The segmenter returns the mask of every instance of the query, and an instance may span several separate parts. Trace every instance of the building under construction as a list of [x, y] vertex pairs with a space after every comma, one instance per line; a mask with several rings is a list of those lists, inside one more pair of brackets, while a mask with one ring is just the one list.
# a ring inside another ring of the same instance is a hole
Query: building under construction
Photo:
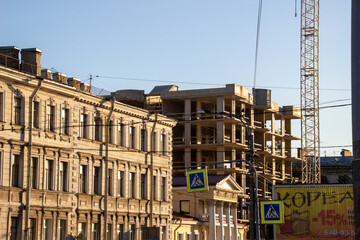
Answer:
[[[265, 89], [254, 89], [250, 94], [247, 88], [234, 84], [228, 84], [222, 88], [187, 90], [180, 90], [177, 85], [157, 86], [148, 94], [143, 94], [143, 91], [123, 90], [113, 93], [118, 101], [145, 107], [150, 110], [160, 111], [167, 116], [178, 120], [178, 124], [173, 130], [173, 176], [184, 176], [186, 167], [204, 165], [219, 162], [220, 164], [208, 166], [208, 175], [231, 175], [244, 191], [239, 196], [238, 213], [237, 217], [239, 223], [247, 223], [249, 218], [246, 206], [249, 201], [249, 169], [246, 164], [237, 162], [227, 163], [227, 161], [239, 159], [250, 159], [249, 154], [253, 147], [254, 153], [251, 159], [258, 172], [258, 193], [259, 199], [271, 199], [272, 193], [272, 186], [276, 184], [290, 183], [294, 180], [292, 176], [292, 161], [301, 161], [292, 152], [292, 141], [301, 139], [292, 135], [291, 126], [292, 120], [301, 118], [300, 109], [294, 106], [279, 107], [272, 99], [272, 91]], [[174, 195], [173, 205], [175, 210], [178, 201]], [[222, 226], [218, 221], [222, 221], [222, 218], [216, 218], [215, 225]], [[193, 217], [202, 217], [194, 214]], [[219, 232], [223, 230], [216, 227]], [[173, 188], [174, 193], [177, 188]]]

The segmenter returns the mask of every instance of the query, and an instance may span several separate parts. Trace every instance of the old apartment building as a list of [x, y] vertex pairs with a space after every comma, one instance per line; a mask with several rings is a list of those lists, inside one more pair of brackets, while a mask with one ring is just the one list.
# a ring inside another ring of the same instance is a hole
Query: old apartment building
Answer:
[[[147, 95], [142, 91], [121, 90], [114, 93], [118, 100], [149, 109], [159, 109], [164, 115], [177, 119], [179, 124], [174, 128], [173, 139], [173, 170], [175, 176], [184, 176], [186, 167], [215, 163], [222, 163], [217, 165], [208, 166], [208, 175], [228, 175], [237, 182], [243, 191], [239, 193], [237, 208], [237, 220], [240, 226], [249, 222], [248, 210], [249, 194], [249, 169], [246, 164], [237, 162], [227, 163], [227, 161], [239, 159], [249, 159], [250, 145], [250, 135], [252, 136], [255, 155], [253, 161], [258, 173], [258, 193], [259, 199], [271, 199], [272, 191], [271, 185], [292, 182], [292, 161], [301, 161], [292, 152], [292, 141], [300, 138], [293, 136], [291, 126], [292, 120], [301, 118], [299, 109], [293, 106], [279, 107], [272, 99], [272, 91], [265, 89], [254, 89], [250, 94], [247, 88], [234, 84], [228, 84], [224, 87], [210, 89], [180, 90], [177, 85], [157, 86]], [[215, 232], [206, 235], [211, 239], [226, 237], [226, 239], [235, 239], [235, 233], [226, 235], [221, 220], [227, 217], [222, 218], [218, 205], [222, 205], [222, 201], [206, 197], [193, 199], [192, 205], [205, 205], [204, 209], [211, 209], [217, 213], [215, 223], [210, 223], [209, 218], [199, 218], [199, 210], [195, 211], [192, 216], [200, 219], [200, 223], [208, 226], [212, 224], [216, 225]], [[175, 193], [178, 189], [174, 187], [174, 209], [179, 209], [183, 197]], [[208, 216], [209, 212], [203, 212], [204, 216]], [[244, 236], [236, 236], [242, 239]]]
[[[156, 115], [146, 110], [106, 98], [90, 94], [90, 86], [75, 78], [68, 78], [63, 74], [40, 68], [41, 51], [37, 49], [22, 49], [19, 61], [20, 48], [15, 47], [0, 47], [0, 227], [0, 239], [38, 239], [65, 239], [70, 236], [80, 239], [103, 239], [106, 233], [108, 239], [140, 239], [144, 228], [151, 225], [158, 227], [160, 239], [170, 239], [172, 206], [172, 131], [175, 121], [160, 114]], [[109, 128], [108, 152], [106, 145], [106, 126]], [[153, 178], [150, 170], [151, 156], [153, 154]], [[150, 195], [153, 195], [153, 211], [150, 210]], [[151, 145], [151, 135], [156, 140]], [[106, 158], [109, 164], [106, 169]], [[106, 189], [109, 196], [105, 197]], [[153, 224], [149, 223], [152, 216]]]

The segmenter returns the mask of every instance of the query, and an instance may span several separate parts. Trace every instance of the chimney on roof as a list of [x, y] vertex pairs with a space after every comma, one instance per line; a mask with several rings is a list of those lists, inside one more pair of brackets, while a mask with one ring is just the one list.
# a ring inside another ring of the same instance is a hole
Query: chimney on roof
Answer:
[[78, 90], [80, 90], [81, 86], [81, 82], [80, 79], [72, 77], [73, 78], [67, 78], [67, 81], [68, 85], [69, 85], [76, 88]]
[[19, 68], [19, 48], [15, 46], [3, 46], [5, 47], [0, 47], [0, 65], [2, 65], [6, 67], [13, 68], [18, 70]]
[[41, 77], [45, 78], [46, 79], [51, 79], [51, 70], [47, 69], [43, 69], [42, 71], [41, 69]]
[[41, 50], [37, 48], [28, 48], [26, 49], [22, 49], [21, 52], [21, 70], [25, 72], [26, 72], [40, 76], [41, 74], [41, 66], [40, 62], [41, 58]]
[[65, 74], [58, 72], [54, 72], [53, 74], [52, 72], [52, 77], [54, 81], [58, 81], [62, 83], [66, 83], [65, 84], [67, 83], [67, 78]]
[[83, 92], [91, 93], [91, 89], [90, 85], [85, 83], [81, 83], [80, 88], [80, 90], [85, 91]]

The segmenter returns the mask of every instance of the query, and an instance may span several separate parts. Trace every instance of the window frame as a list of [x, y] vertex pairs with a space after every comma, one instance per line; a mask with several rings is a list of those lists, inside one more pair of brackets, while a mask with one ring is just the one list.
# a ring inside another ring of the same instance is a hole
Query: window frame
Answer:
[[117, 196], [120, 197], [124, 197], [125, 193], [124, 195], [124, 179], [125, 171], [121, 170], [118, 170], [117, 185]]
[[[180, 213], [190, 214], [190, 200], [181, 200], [179, 201], [180, 207]], [[187, 210], [183, 208], [188, 208], [188, 211], [185, 211]]]
[[60, 111], [60, 122], [61, 126], [60, 129], [60, 133], [66, 135], [70, 135], [70, 117], [71, 115], [70, 108], [64, 107], [62, 107]]
[[101, 180], [101, 167], [99, 166], [93, 166], [93, 193], [97, 195], [101, 195], [101, 186], [100, 188]]
[[24, 124], [23, 117], [24, 119], [24, 112], [23, 114], [24, 106], [24, 97], [19, 94], [15, 94], [15, 95], [13, 98], [14, 102], [13, 107], [13, 113], [14, 111], [13, 118], [13, 124], [16, 125], [23, 126]]
[[[44, 178], [44, 190], [54, 191], [54, 168], [55, 160], [53, 159], [45, 159]], [[48, 163], [48, 168], [47, 166]]]
[[95, 116], [94, 119], [94, 129], [93, 127], [94, 131], [94, 140], [100, 142], [103, 140], [103, 135], [102, 137], [103, 129], [103, 121], [101, 117], [102, 116]]
[[[80, 164], [79, 169], [79, 193], [86, 193], [88, 192], [86, 187], [87, 185], [88, 168], [88, 165]], [[83, 182], [82, 179], [82, 175], [83, 177]]]
[[[68, 192], [69, 174], [68, 175], [69, 167], [69, 162], [67, 161], [60, 161], [59, 164], [59, 180], [58, 178], [59, 186], [59, 191]], [[64, 168], [65, 166], [65, 170]]]
[[45, 123], [45, 129], [46, 131], [55, 132], [56, 128], [56, 105], [50, 102], [46, 106]]
[[[21, 188], [21, 178], [22, 160], [22, 154], [18, 153], [14, 153], [13, 155], [12, 153], [11, 170], [11, 187], [14, 187]], [[14, 169], [15, 164], [15, 160], [17, 160], [18, 164], [16, 165], [17, 167], [18, 168]], [[14, 176], [15, 174], [16, 172], [16, 176]], [[16, 183], [15, 181], [16, 179]]]

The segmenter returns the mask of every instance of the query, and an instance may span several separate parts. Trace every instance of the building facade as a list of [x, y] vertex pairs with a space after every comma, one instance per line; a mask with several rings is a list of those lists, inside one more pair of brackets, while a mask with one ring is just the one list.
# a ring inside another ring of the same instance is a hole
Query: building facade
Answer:
[[187, 193], [186, 178], [182, 176], [173, 177], [173, 208], [174, 212], [173, 217], [173, 240], [194, 239], [194, 240], [207, 239], [213, 240], [217, 239], [232, 240], [245, 239], [245, 235], [248, 229], [247, 225], [238, 221], [237, 213], [238, 211], [238, 199], [244, 191], [236, 182], [234, 178], [230, 175], [209, 175], [208, 180], [209, 190], [203, 192]]
[[[251, 160], [258, 172], [258, 195], [260, 200], [272, 199], [272, 185], [292, 182], [294, 179], [292, 175], [292, 162], [301, 160], [292, 153], [292, 141], [301, 139], [292, 135], [292, 121], [300, 118], [300, 111], [297, 107], [291, 106], [279, 107], [277, 103], [273, 102], [271, 90], [263, 89], [253, 89], [252, 93], [246, 88], [236, 84], [228, 84], [224, 87], [206, 89], [182, 90], [176, 85], [157, 86], [148, 94], [143, 95], [143, 91], [119, 91], [115, 93], [118, 100], [132, 104], [142, 105], [148, 109], [160, 110], [165, 115], [176, 119], [178, 123], [173, 132], [173, 168], [174, 176], [184, 176], [186, 168], [211, 164], [207, 170], [209, 175], [231, 175], [241, 187], [243, 192], [239, 195], [237, 208], [238, 212], [237, 217], [240, 223], [249, 224], [249, 204], [250, 200], [249, 185], [249, 168], [245, 163], [229, 162], [238, 159]], [[264, 236], [266, 229], [262, 227], [262, 236]], [[250, 156], [253, 148], [254, 155], [252, 159]]]
[[[172, 129], [175, 125], [175, 121], [159, 114], [153, 114], [146, 110], [90, 94], [90, 87], [75, 78], [68, 78], [63, 74], [40, 68], [41, 51], [37, 49], [21, 49], [21, 62], [19, 58], [19, 47], [1, 47], [0, 52], [0, 223], [0, 239], [46, 239], [104, 239], [106, 234], [108, 239], [140, 239], [146, 227], [156, 226], [161, 240], [171, 238], [172, 189]], [[106, 128], [109, 127], [109, 135], [106, 139]], [[153, 175], [150, 165], [153, 156]], [[151, 145], [151, 136], [155, 138]]]

